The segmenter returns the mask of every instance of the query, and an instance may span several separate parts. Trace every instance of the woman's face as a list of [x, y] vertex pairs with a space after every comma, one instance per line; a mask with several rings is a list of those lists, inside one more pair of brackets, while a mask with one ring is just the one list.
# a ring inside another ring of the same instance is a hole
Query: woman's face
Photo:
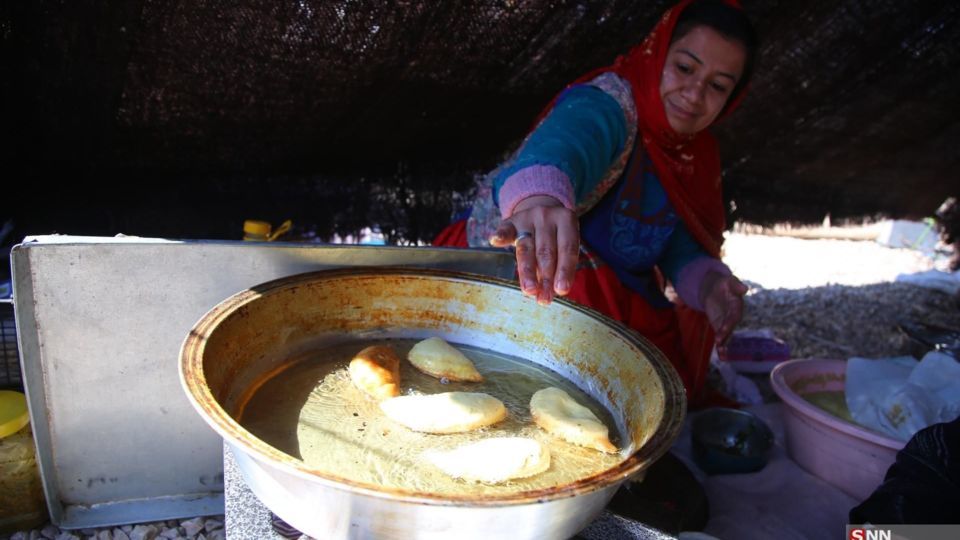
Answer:
[[712, 123], [724, 107], [743, 71], [746, 58], [745, 47], [738, 41], [729, 39], [708, 26], [696, 26], [675, 42], [669, 48], [660, 83], [660, 94], [670, 126], [679, 134], [691, 135], [704, 129]]

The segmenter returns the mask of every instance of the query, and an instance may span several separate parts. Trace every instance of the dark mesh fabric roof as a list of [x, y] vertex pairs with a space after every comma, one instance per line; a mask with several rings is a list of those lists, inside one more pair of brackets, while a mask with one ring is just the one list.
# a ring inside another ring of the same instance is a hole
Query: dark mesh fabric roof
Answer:
[[[88, 2], [41, 0], [3, 3], [0, 13], [4, 63], [0, 75], [8, 139], [2, 148], [21, 189], [36, 190], [50, 182], [68, 180], [68, 189], [45, 191], [43, 209], [11, 211], [40, 229], [64, 227], [45, 214], [99, 216], [89, 230], [115, 228], [136, 234], [236, 236], [241, 218], [293, 219], [314, 225], [322, 235], [378, 223], [395, 239], [427, 239], [449, 220], [476, 172], [492, 166], [521, 138], [542, 105], [569, 80], [614, 58], [642, 38], [669, 3], [658, 1], [395, 1], [241, 0]], [[752, 90], [742, 109], [718, 127], [734, 218], [752, 221], [820, 221], [827, 212], [835, 218], [882, 214], [897, 216], [929, 216], [946, 197], [959, 192], [960, 100], [960, 4], [948, 1], [852, 0], [799, 2], [744, 0], [764, 43]]]

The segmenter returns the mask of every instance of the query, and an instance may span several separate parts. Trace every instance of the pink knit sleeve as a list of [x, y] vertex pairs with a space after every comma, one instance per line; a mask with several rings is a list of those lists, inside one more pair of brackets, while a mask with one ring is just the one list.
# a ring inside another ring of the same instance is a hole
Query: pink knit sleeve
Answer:
[[575, 206], [575, 197], [569, 177], [560, 169], [554, 166], [546, 165], [533, 165], [519, 170], [510, 176], [504, 183], [499, 192], [499, 205], [503, 219], [509, 218], [520, 201], [529, 197], [537, 195], [547, 195], [555, 198], [562, 202], [567, 209], [574, 210]]
[[731, 270], [721, 260], [708, 256], [703, 256], [693, 260], [681, 269], [677, 277], [678, 283], [673, 284], [676, 292], [686, 305], [698, 311], [703, 311], [703, 307], [700, 301], [700, 289], [704, 279], [708, 273], [715, 272], [725, 275], [732, 275]]

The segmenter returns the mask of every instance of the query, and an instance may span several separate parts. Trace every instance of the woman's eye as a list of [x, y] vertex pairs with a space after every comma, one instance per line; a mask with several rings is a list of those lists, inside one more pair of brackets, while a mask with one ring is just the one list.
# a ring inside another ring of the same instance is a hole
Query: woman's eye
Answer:
[[726, 92], [727, 88], [725, 85], [719, 83], [713, 82], [715, 83], [711, 83], [711, 87], [715, 90], [722, 93]]
[[682, 63], [677, 63], [676, 65], [678, 70], [682, 73], [687, 74], [691, 73], [692, 69], [690, 65]]

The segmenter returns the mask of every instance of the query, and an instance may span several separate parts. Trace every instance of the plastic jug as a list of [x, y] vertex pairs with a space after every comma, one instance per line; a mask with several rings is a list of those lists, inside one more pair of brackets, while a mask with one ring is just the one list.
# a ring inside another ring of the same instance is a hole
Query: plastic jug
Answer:
[[0, 393], [0, 535], [34, 528], [46, 522], [48, 518], [30, 425], [25, 396], [19, 392], [3, 390]]

